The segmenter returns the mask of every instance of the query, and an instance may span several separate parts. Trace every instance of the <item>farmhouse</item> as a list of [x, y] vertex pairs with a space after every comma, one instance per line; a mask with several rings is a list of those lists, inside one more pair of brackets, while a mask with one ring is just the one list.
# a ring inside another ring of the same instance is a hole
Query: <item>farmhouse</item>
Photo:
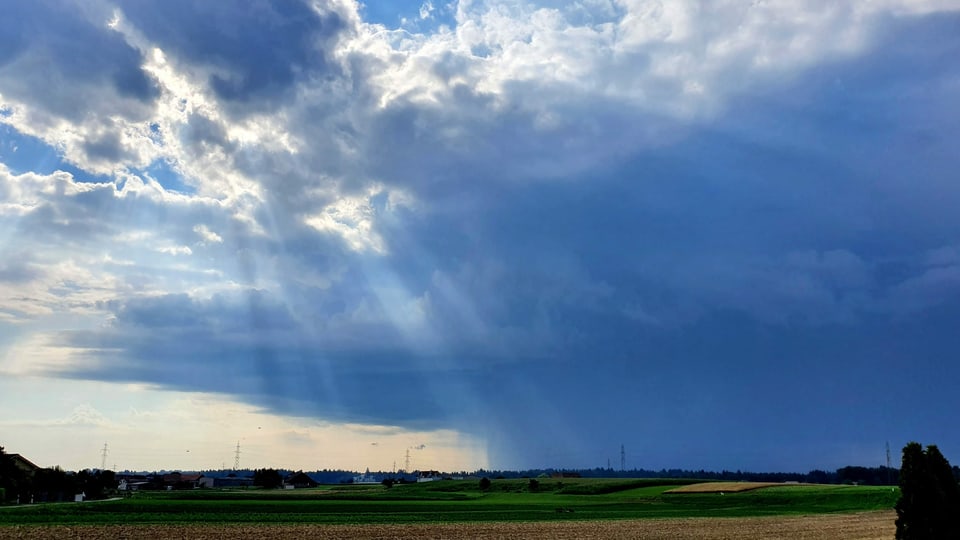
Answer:
[[427, 482], [439, 480], [443, 479], [443, 475], [437, 471], [429, 470], [431, 471], [418, 471], [417, 476], [417, 482]]
[[31, 477], [41, 468], [24, 457], [19, 454], [9, 454], [9, 458], [15, 467]]
[[283, 484], [292, 488], [310, 488], [317, 487], [319, 484], [306, 474], [299, 470], [298, 472], [289, 474], [284, 480]]
[[138, 491], [141, 489], [145, 489], [150, 487], [151, 483], [148, 477], [141, 475], [124, 475], [117, 477], [118, 481], [118, 490], [123, 491]]
[[213, 487], [224, 488], [249, 487], [253, 485], [253, 479], [250, 477], [240, 477], [232, 476], [234, 477], [227, 476], [229, 477], [217, 478], [214, 479]]
[[215, 478], [211, 477], [203, 476], [198, 480], [198, 487], [203, 488], [211, 488], [215, 487]]
[[200, 481], [203, 476], [202, 474], [185, 474], [178, 472], [174, 472], [172, 473], [164, 474], [162, 478], [163, 486], [167, 489], [192, 489], [200, 486]]

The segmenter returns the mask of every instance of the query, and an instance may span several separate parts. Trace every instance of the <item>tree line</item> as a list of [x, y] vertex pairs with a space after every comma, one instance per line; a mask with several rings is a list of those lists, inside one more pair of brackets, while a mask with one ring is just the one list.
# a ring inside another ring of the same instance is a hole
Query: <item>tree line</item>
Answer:
[[[727, 481], [774, 482], [793, 482], [826, 484], [897, 485], [899, 481], [899, 469], [882, 466], [875, 467], [847, 466], [832, 471], [814, 470], [805, 473], [791, 472], [758, 472], [735, 470], [710, 471], [702, 469], [640, 469], [616, 470], [608, 468], [582, 469], [532, 469], [516, 471], [506, 470], [480, 470], [471, 474], [477, 476], [489, 476], [495, 478], [535, 478], [543, 474], [548, 476], [555, 473], [573, 473], [584, 478], [664, 478], [695, 479]], [[953, 471], [960, 480], [960, 468], [954, 467]]]
[[18, 467], [11, 456], [0, 446], [0, 502], [52, 502], [73, 501], [76, 494], [84, 493], [85, 498], [95, 499], [105, 497], [118, 486], [114, 471], [99, 471], [83, 470], [76, 472], [68, 472], [59, 467], [37, 469], [31, 474]]

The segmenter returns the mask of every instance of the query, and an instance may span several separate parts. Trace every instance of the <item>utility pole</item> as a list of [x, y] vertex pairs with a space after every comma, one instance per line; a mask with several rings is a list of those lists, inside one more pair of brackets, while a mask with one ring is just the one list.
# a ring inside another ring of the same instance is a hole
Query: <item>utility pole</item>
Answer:
[[621, 452], [620, 450], [621, 458], [621, 472], [625, 471], [625, 466], [626, 462], [625, 455], [625, 448], [623, 444], [621, 444]]
[[889, 441], [886, 441], [886, 465], [887, 469], [888, 485], [892, 485], [891, 459]]
[[108, 446], [105, 442], [102, 450], [101, 453], [102, 458], [101, 465], [101, 471], [106, 469], [106, 462], [108, 451]]
[[410, 472], [410, 450], [409, 447], [406, 451], [405, 456], [405, 467], [404, 472], [407, 474], [411, 473]]
[[240, 443], [238, 439], [235, 452], [234, 471], [240, 470], [239, 469], [240, 461], [240, 456], [241, 452], [240, 447]]

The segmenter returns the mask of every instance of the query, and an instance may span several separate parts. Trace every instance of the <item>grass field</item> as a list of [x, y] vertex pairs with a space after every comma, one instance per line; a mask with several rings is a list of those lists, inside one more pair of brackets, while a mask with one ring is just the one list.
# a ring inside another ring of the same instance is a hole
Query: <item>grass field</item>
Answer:
[[161, 492], [140, 492], [122, 500], [21, 506], [0, 509], [0, 526], [32, 525], [243, 524], [434, 524], [441, 523], [578, 521], [705, 517], [794, 516], [817, 514], [838, 514], [890, 510], [899, 494], [890, 488], [816, 485], [784, 485], [731, 493], [665, 493], [670, 489], [696, 481], [662, 480], [543, 479], [538, 491], [531, 491], [527, 480], [494, 480], [489, 491], [480, 491], [477, 481], [448, 481], [396, 486], [389, 490], [381, 486], [331, 486], [300, 490], [204, 490]]

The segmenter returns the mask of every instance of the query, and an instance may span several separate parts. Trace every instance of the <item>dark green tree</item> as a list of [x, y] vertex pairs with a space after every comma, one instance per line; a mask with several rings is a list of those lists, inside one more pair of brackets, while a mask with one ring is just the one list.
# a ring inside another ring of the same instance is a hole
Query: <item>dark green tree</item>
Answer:
[[944, 538], [960, 539], [960, 489], [953, 475], [950, 464], [935, 445], [927, 446], [926, 457], [927, 465], [935, 494], [934, 501], [935, 505], [932, 518], [933, 528]]
[[900, 478], [901, 495], [895, 507], [897, 515], [896, 526], [896, 540], [924, 540], [955, 539], [960, 538], [960, 491], [949, 464], [935, 445], [928, 446], [926, 452], [918, 442], [910, 442], [904, 447]]
[[480, 479], [479, 483], [479, 487], [482, 491], [486, 491], [490, 488], [491, 484], [490, 478], [484, 477]]
[[928, 472], [926, 466], [926, 457], [920, 444], [916, 442], [910, 442], [903, 448], [900, 475], [900, 485], [901, 495], [895, 506], [897, 515], [896, 526], [896, 540], [910, 540], [926, 538], [930, 538], [932, 527], [929, 521], [928, 511], [929, 505]]
[[73, 500], [74, 494], [78, 492], [76, 481], [76, 475], [69, 475], [61, 467], [57, 466], [52, 468], [38, 470], [34, 479], [34, 502], [56, 502], [69, 501]]
[[78, 471], [75, 475], [75, 479], [78, 491], [83, 493], [87, 499], [95, 499], [100, 498], [101, 493], [99, 492], [96, 480], [90, 470], [85, 469]]
[[117, 487], [117, 483], [114, 471], [104, 470], [81, 470], [75, 476], [78, 490], [83, 492], [88, 499], [102, 499], [113, 493]]
[[282, 486], [283, 482], [282, 475], [276, 469], [258, 469], [254, 471], [253, 480], [253, 484], [268, 489], [278, 488]]

